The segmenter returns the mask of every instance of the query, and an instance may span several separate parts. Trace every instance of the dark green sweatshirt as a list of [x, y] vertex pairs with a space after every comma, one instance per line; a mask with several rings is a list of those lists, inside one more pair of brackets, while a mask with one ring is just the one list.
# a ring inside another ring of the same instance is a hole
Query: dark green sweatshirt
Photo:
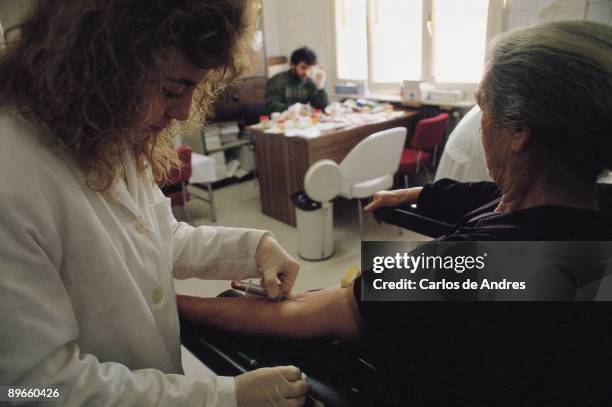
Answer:
[[310, 103], [312, 107], [322, 109], [326, 107], [328, 103], [328, 97], [325, 89], [318, 90], [311, 78], [303, 81], [296, 76], [289, 70], [277, 74], [268, 80], [266, 88], [265, 105], [265, 109], [268, 114], [275, 112], [282, 112], [292, 105], [298, 102], [304, 104]]

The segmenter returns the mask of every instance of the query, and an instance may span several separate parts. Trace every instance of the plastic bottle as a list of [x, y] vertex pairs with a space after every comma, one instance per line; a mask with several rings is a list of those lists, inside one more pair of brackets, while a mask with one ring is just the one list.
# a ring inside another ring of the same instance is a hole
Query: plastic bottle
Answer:
[[260, 127], [263, 129], [269, 129], [270, 127], [270, 123], [269, 116], [267, 115], [261, 115], [259, 118], [260, 123]]

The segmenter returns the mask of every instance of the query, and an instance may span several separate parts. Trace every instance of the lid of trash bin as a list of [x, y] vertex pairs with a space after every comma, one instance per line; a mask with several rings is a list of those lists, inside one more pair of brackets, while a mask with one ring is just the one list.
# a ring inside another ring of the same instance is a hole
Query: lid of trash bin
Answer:
[[305, 191], [310, 198], [319, 202], [327, 202], [333, 199], [340, 193], [342, 186], [342, 173], [337, 163], [328, 159], [318, 161], [311, 165], [306, 174], [304, 180]]
[[321, 208], [322, 207], [321, 203], [313, 200], [307, 195], [305, 191], [300, 191], [291, 195], [291, 199], [295, 206], [299, 209], [305, 211], [313, 211]]

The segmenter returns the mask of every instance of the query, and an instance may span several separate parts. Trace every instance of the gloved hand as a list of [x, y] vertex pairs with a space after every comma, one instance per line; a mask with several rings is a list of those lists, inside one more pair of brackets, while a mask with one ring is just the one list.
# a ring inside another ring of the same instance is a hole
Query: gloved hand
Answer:
[[[277, 299], [279, 296], [288, 296], [295, 282], [300, 266], [270, 235], [264, 235], [261, 240], [256, 251], [255, 258], [257, 264], [262, 274], [262, 283], [268, 294], [269, 298]], [[279, 280], [281, 284], [279, 289]]]
[[313, 77], [313, 81], [317, 89], [321, 90], [325, 87], [326, 77], [326, 72], [322, 68], [317, 66], [316, 68], [312, 68], [316, 70], [315, 71]]
[[382, 191], [376, 192], [373, 196], [373, 201], [364, 207], [364, 211], [372, 212], [381, 207], [395, 207], [407, 203], [413, 203], [417, 201], [422, 188], [423, 187], [417, 187], [413, 188], [388, 191]]
[[238, 407], [284, 406], [303, 406], [309, 388], [304, 376], [298, 368], [293, 366], [281, 366], [283, 367], [263, 368], [248, 372], [235, 377], [236, 395]]

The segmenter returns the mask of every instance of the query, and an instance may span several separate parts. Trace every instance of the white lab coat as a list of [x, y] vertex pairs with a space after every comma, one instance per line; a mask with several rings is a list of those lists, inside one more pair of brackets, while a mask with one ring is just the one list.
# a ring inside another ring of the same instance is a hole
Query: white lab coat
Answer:
[[476, 105], [463, 117], [450, 134], [444, 148], [436, 173], [435, 180], [446, 178], [450, 178], [462, 182], [491, 181], [485, 162], [484, 152], [481, 142], [479, 132], [481, 112], [480, 108]]
[[41, 141], [38, 129], [9, 109], [0, 109], [0, 274], [0, 385], [37, 384], [64, 386], [66, 397], [61, 405], [154, 406], [223, 406], [236, 404], [233, 378], [211, 377], [188, 378], [182, 374], [178, 315], [172, 278], [240, 279], [256, 275], [255, 251], [264, 231], [206, 226], [196, 228], [173, 219], [169, 202], [150, 179], [137, 176], [133, 159], [127, 153], [124, 158], [126, 184], [122, 179], [111, 193], [98, 193], [86, 186], [84, 173], [59, 149]]

